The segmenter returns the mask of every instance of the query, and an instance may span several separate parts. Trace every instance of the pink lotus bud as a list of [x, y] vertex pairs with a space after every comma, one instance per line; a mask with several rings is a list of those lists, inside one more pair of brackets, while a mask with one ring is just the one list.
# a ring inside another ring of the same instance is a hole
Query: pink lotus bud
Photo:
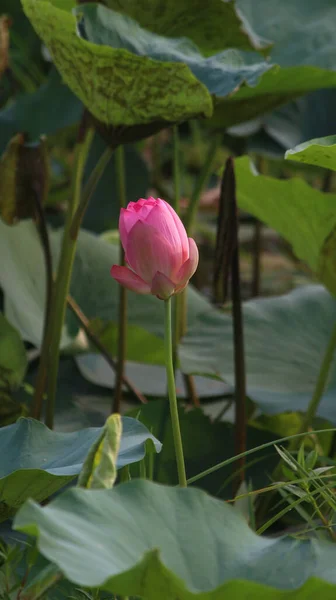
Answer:
[[193, 239], [187, 237], [186, 231], [180, 219], [174, 210], [165, 200], [151, 198], [145, 199], [140, 199], [136, 202], [130, 202], [126, 209], [121, 209], [119, 224], [120, 237], [125, 253], [127, 266], [120, 266], [114, 265], [111, 270], [111, 276], [122, 285], [133, 291], [143, 294], [152, 294], [161, 299], [165, 300], [183, 290], [196, 270], [199, 258], [197, 245]]

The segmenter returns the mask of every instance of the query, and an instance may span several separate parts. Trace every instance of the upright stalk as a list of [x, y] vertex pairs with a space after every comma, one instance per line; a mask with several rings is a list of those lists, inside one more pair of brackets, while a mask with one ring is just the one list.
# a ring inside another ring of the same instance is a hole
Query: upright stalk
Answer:
[[173, 168], [174, 190], [174, 202], [171, 204], [175, 211], [179, 214], [180, 203], [181, 193], [181, 185], [180, 162], [180, 145], [178, 125], [173, 126]]
[[[259, 296], [260, 292], [261, 284], [261, 271], [262, 235], [262, 223], [256, 218], [254, 221], [253, 245], [252, 256], [252, 271], [251, 292], [251, 296], [255, 297]], [[259, 156], [257, 160], [257, 168], [259, 173], [265, 175], [266, 173], [266, 162], [264, 156]]]
[[[190, 201], [185, 220], [185, 224], [188, 235], [192, 237], [201, 195], [210, 177], [214, 158], [220, 143], [220, 136], [216, 134], [209, 147], [205, 161], [195, 185]], [[179, 324], [178, 331], [179, 339], [184, 336], [187, 330], [187, 288], [178, 296], [179, 300]], [[184, 373], [184, 381], [188, 396], [194, 406], [200, 406], [200, 402], [197, 393], [196, 385], [192, 376]], [[199, 132], [196, 123], [192, 131], [197, 132], [198, 140], [198, 144], [200, 141]]]
[[[235, 452], [237, 455], [243, 453], [246, 449], [246, 376], [245, 369], [244, 338], [243, 323], [241, 293], [239, 259], [239, 247], [237, 238], [237, 243], [233, 253], [231, 267], [232, 306], [233, 326], [234, 348], [235, 380]], [[238, 490], [239, 485], [245, 478], [244, 468], [245, 464], [245, 458], [241, 458], [237, 463], [240, 468], [236, 482]], [[236, 233], [238, 228], [236, 226]]]
[[171, 311], [171, 297], [168, 300], [164, 301], [165, 309], [165, 354], [168, 390], [172, 426], [174, 443], [178, 474], [179, 484], [182, 487], [186, 487], [187, 485], [182, 442], [179, 420], [174, 373], [172, 347], [172, 334]]
[[[127, 290], [123, 286], [119, 286], [119, 307], [118, 330], [117, 366], [116, 377], [115, 390], [112, 409], [112, 413], [120, 413], [122, 397], [122, 388], [125, 374], [126, 350], [127, 322]], [[127, 203], [126, 194], [125, 162], [124, 153], [124, 148], [121, 144], [117, 149], [115, 154], [116, 162], [116, 171], [118, 192], [119, 198], [120, 208], [125, 208]], [[125, 265], [124, 250], [120, 242], [120, 264]]]
[[201, 195], [210, 177], [214, 159], [221, 141], [220, 135], [216, 134], [209, 146], [206, 158], [197, 180], [193, 191], [185, 218], [185, 226], [189, 236], [192, 236], [194, 228]]
[[90, 128], [76, 144], [71, 195], [67, 213], [60, 258], [51, 307], [51, 314], [52, 318], [50, 340], [50, 344], [48, 364], [47, 400], [46, 417], [45, 422], [48, 427], [53, 428], [59, 363], [61, 333], [64, 322], [66, 309], [67, 296], [69, 289], [73, 264], [76, 250], [77, 237], [71, 236], [71, 228], [72, 220], [81, 198], [81, 187], [84, 169], [88, 153], [90, 148], [94, 132]]
[[44, 318], [43, 331], [41, 350], [41, 357], [37, 377], [35, 383], [34, 396], [32, 404], [31, 413], [32, 417], [38, 420], [41, 420], [43, 401], [43, 397], [45, 389], [47, 376], [47, 357], [50, 338], [49, 328], [50, 318], [50, 314], [53, 286], [53, 280], [52, 259], [47, 226], [44, 210], [41, 202], [39, 193], [35, 192], [35, 210], [36, 216], [35, 218], [40, 238], [44, 256], [46, 277], [46, 298]]
[[[187, 322], [186, 289], [184, 292], [176, 296], [174, 300], [174, 325], [173, 348], [173, 360], [174, 370], [176, 370], [178, 359], [178, 346], [182, 337], [186, 334]], [[171, 204], [178, 215], [180, 212], [181, 186], [180, 151], [180, 146], [178, 126], [174, 126], [173, 131], [173, 167], [174, 189], [174, 203]], [[194, 380], [191, 374], [183, 374], [184, 383], [187, 395], [193, 405], [198, 406], [200, 405]]]
[[[174, 192], [173, 201], [171, 204], [177, 214], [179, 214], [180, 207], [181, 187], [180, 158], [180, 144], [178, 127], [176, 124], [173, 128], [173, 172]], [[173, 301], [174, 311], [174, 316], [173, 320], [174, 324], [173, 347], [173, 361], [174, 371], [176, 371], [178, 354], [178, 347], [181, 335], [181, 321], [183, 308], [182, 305], [182, 295], [176, 295]]]
[[262, 223], [257, 219], [254, 224], [253, 248], [252, 261], [252, 273], [251, 296], [256, 297], [260, 295], [261, 281], [261, 260], [262, 238]]
[[[226, 163], [222, 181], [220, 197], [215, 255], [214, 280], [214, 298], [218, 300], [219, 282], [222, 286], [222, 302], [227, 300], [229, 276], [231, 272], [232, 307], [235, 375], [235, 454], [242, 455], [246, 450], [246, 382], [242, 309], [239, 260], [238, 219], [237, 215], [236, 186], [233, 158], [229, 158]], [[239, 473], [234, 482], [234, 490], [235, 492], [244, 478], [245, 456], [241, 456], [239, 460]]]
[[[336, 347], [336, 323], [335, 323], [332, 330], [322, 362], [313, 395], [309, 403], [308, 407], [302, 426], [302, 432], [307, 431], [311, 427], [324, 392], [329, 374]], [[293, 444], [298, 443], [294, 439]]]
[[71, 229], [71, 236], [75, 238], [80, 228], [82, 221], [92, 196], [103, 173], [111, 158], [113, 153], [113, 148], [107, 147], [100, 157], [91, 173], [81, 196], [81, 199], [77, 207], [72, 220]]

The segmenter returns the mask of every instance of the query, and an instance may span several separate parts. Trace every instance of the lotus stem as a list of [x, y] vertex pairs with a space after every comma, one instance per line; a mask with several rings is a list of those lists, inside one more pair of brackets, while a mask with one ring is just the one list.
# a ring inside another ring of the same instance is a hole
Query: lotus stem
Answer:
[[165, 354], [168, 390], [172, 428], [177, 466], [179, 483], [180, 487], [186, 487], [187, 485], [183, 449], [180, 427], [177, 402], [175, 380], [174, 373], [172, 347], [172, 333], [171, 310], [171, 298], [164, 301], [165, 309]]
[[94, 133], [93, 129], [88, 129], [78, 141], [76, 146], [71, 195], [68, 209], [63, 237], [61, 252], [51, 307], [51, 316], [52, 318], [48, 366], [48, 378], [47, 387], [48, 395], [45, 421], [47, 426], [52, 429], [53, 427], [59, 364], [61, 335], [65, 317], [67, 297], [70, 285], [72, 270], [76, 249], [77, 237], [71, 236], [71, 227], [74, 214], [80, 202], [82, 179], [86, 161], [93, 138]]
[[[127, 291], [125, 287], [119, 285], [119, 307], [118, 330], [117, 366], [115, 389], [112, 409], [112, 413], [120, 413], [122, 398], [122, 390], [125, 374], [126, 350], [127, 322]], [[116, 171], [120, 208], [126, 208], [127, 201], [126, 192], [125, 163], [124, 148], [121, 144], [116, 151]], [[124, 266], [125, 262], [124, 251], [120, 242], [120, 264]]]

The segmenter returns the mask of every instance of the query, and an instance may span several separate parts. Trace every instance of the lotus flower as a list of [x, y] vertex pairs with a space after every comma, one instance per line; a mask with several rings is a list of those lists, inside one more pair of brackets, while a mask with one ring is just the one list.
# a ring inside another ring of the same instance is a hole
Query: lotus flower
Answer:
[[196, 270], [199, 258], [197, 245], [193, 239], [188, 237], [185, 229], [180, 219], [174, 210], [165, 200], [151, 198], [145, 199], [140, 199], [136, 202], [130, 202], [126, 209], [121, 209], [119, 224], [120, 237], [124, 249], [127, 266], [120, 266], [114, 265], [111, 270], [112, 277], [122, 285], [131, 290], [141, 294], [152, 294], [163, 300], [182, 291], [187, 285], [189, 280]]

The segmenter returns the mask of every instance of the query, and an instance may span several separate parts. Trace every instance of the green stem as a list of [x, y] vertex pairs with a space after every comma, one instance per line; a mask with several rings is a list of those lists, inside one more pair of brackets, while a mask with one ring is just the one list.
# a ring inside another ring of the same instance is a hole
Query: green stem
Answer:
[[175, 211], [179, 214], [181, 191], [180, 161], [180, 145], [178, 125], [173, 126], [173, 167], [174, 189], [174, 202], [171, 204]]
[[[180, 144], [178, 127], [176, 124], [173, 128], [173, 170], [174, 192], [174, 200], [170, 203], [178, 215], [179, 214], [181, 190], [180, 154]], [[173, 359], [174, 373], [177, 367], [178, 345], [180, 340], [180, 326], [182, 306], [181, 305], [181, 296], [179, 295], [174, 297], [173, 304], [174, 302], [174, 324], [173, 347]]]
[[[177, 295], [174, 300], [174, 326], [173, 349], [173, 361], [174, 371], [176, 370], [178, 359], [178, 347], [181, 337], [185, 335], [187, 327], [187, 315], [186, 294], [186, 290], [181, 294]], [[178, 215], [180, 210], [181, 184], [180, 151], [180, 144], [178, 126], [174, 126], [173, 131], [173, 164], [174, 186], [174, 202], [173, 207]], [[184, 375], [184, 381], [188, 397], [195, 406], [199, 406], [199, 401], [194, 381], [192, 375]]]
[[214, 158], [221, 141], [221, 137], [217, 134], [210, 145], [208, 151], [206, 158], [195, 185], [190, 201], [185, 219], [185, 225], [189, 236], [192, 236], [195, 224], [201, 194], [207, 183], [210, 177]]
[[308, 431], [312, 425], [326, 385], [331, 365], [335, 351], [336, 345], [336, 322], [335, 322], [323, 359], [313, 395], [308, 407], [302, 426], [302, 431]]
[[70, 234], [72, 238], [76, 237], [91, 198], [103, 173], [111, 158], [113, 153], [113, 148], [107, 147], [100, 157], [91, 173], [87, 183], [85, 187], [79, 204], [73, 217], [72, 221]]
[[182, 488], [187, 486], [182, 441], [180, 429], [174, 374], [172, 349], [171, 304], [171, 298], [170, 298], [164, 302], [165, 306], [165, 354], [167, 378], [170, 409], [174, 443], [176, 460], [177, 464], [179, 484]]
[[201, 130], [199, 125], [199, 121], [195, 119], [189, 121], [189, 125], [191, 133], [192, 139], [192, 141], [194, 148], [201, 148], [202, 144], [202, 137]]
[[38, 194], [35, 194], [36, 210], [36, 222], [40, 237], [45, 260], [46, 282], [46, 301], [44, 318], [43, 333], [40, 358], [38, 371], [35, 383], [34, 397], [31, 409], [31, 416], [40, 421], [42, 413], [43, 400], [47, 377], [47, 364], [51, 325], [50, 311], [53, 289], [53, 276], [52, 259], [47, 224], [43, 207]]
[[81, 186], [84, 169], [87, 157], [94, 133], [91, 128], [84, 136], [82, 140], [78, 142], [76, 147], [71, 196], [67, 214], [63, 237], [61, 253], [54, 290], [51, 309], [52, 322], [52, 328], [49, 352], [49, 358], [48, 383], [47, 387], [48, 393], [45, 424], [51, 428], [53, 427], [59, 363], [61, 333], [64, 321], [66, 309], [67, 296], [70, 284], [72, 269], [75, 255], [77, 236], [71, 237], [71, 226], [73, 217], [80, 201], [81, 193]]
[[[112, 412], [120, 414], [122, 397], [122, 389], [124, 378], [126, 355], [127, 318], [127, 290], [123, 286], [119, 286], [119, 308], [118, 331], [118, 348], [117, 365], [115, 389]], [[125, 208], [127, 203], [126, 190], [125, 163], [124, 150], [124, 146], [119, 146], [116, 151], [115, 157], [116, 161], [116, 173], [120, 208]], [[120, 265], [125, 264], [123, 245], [120, 244]]]

